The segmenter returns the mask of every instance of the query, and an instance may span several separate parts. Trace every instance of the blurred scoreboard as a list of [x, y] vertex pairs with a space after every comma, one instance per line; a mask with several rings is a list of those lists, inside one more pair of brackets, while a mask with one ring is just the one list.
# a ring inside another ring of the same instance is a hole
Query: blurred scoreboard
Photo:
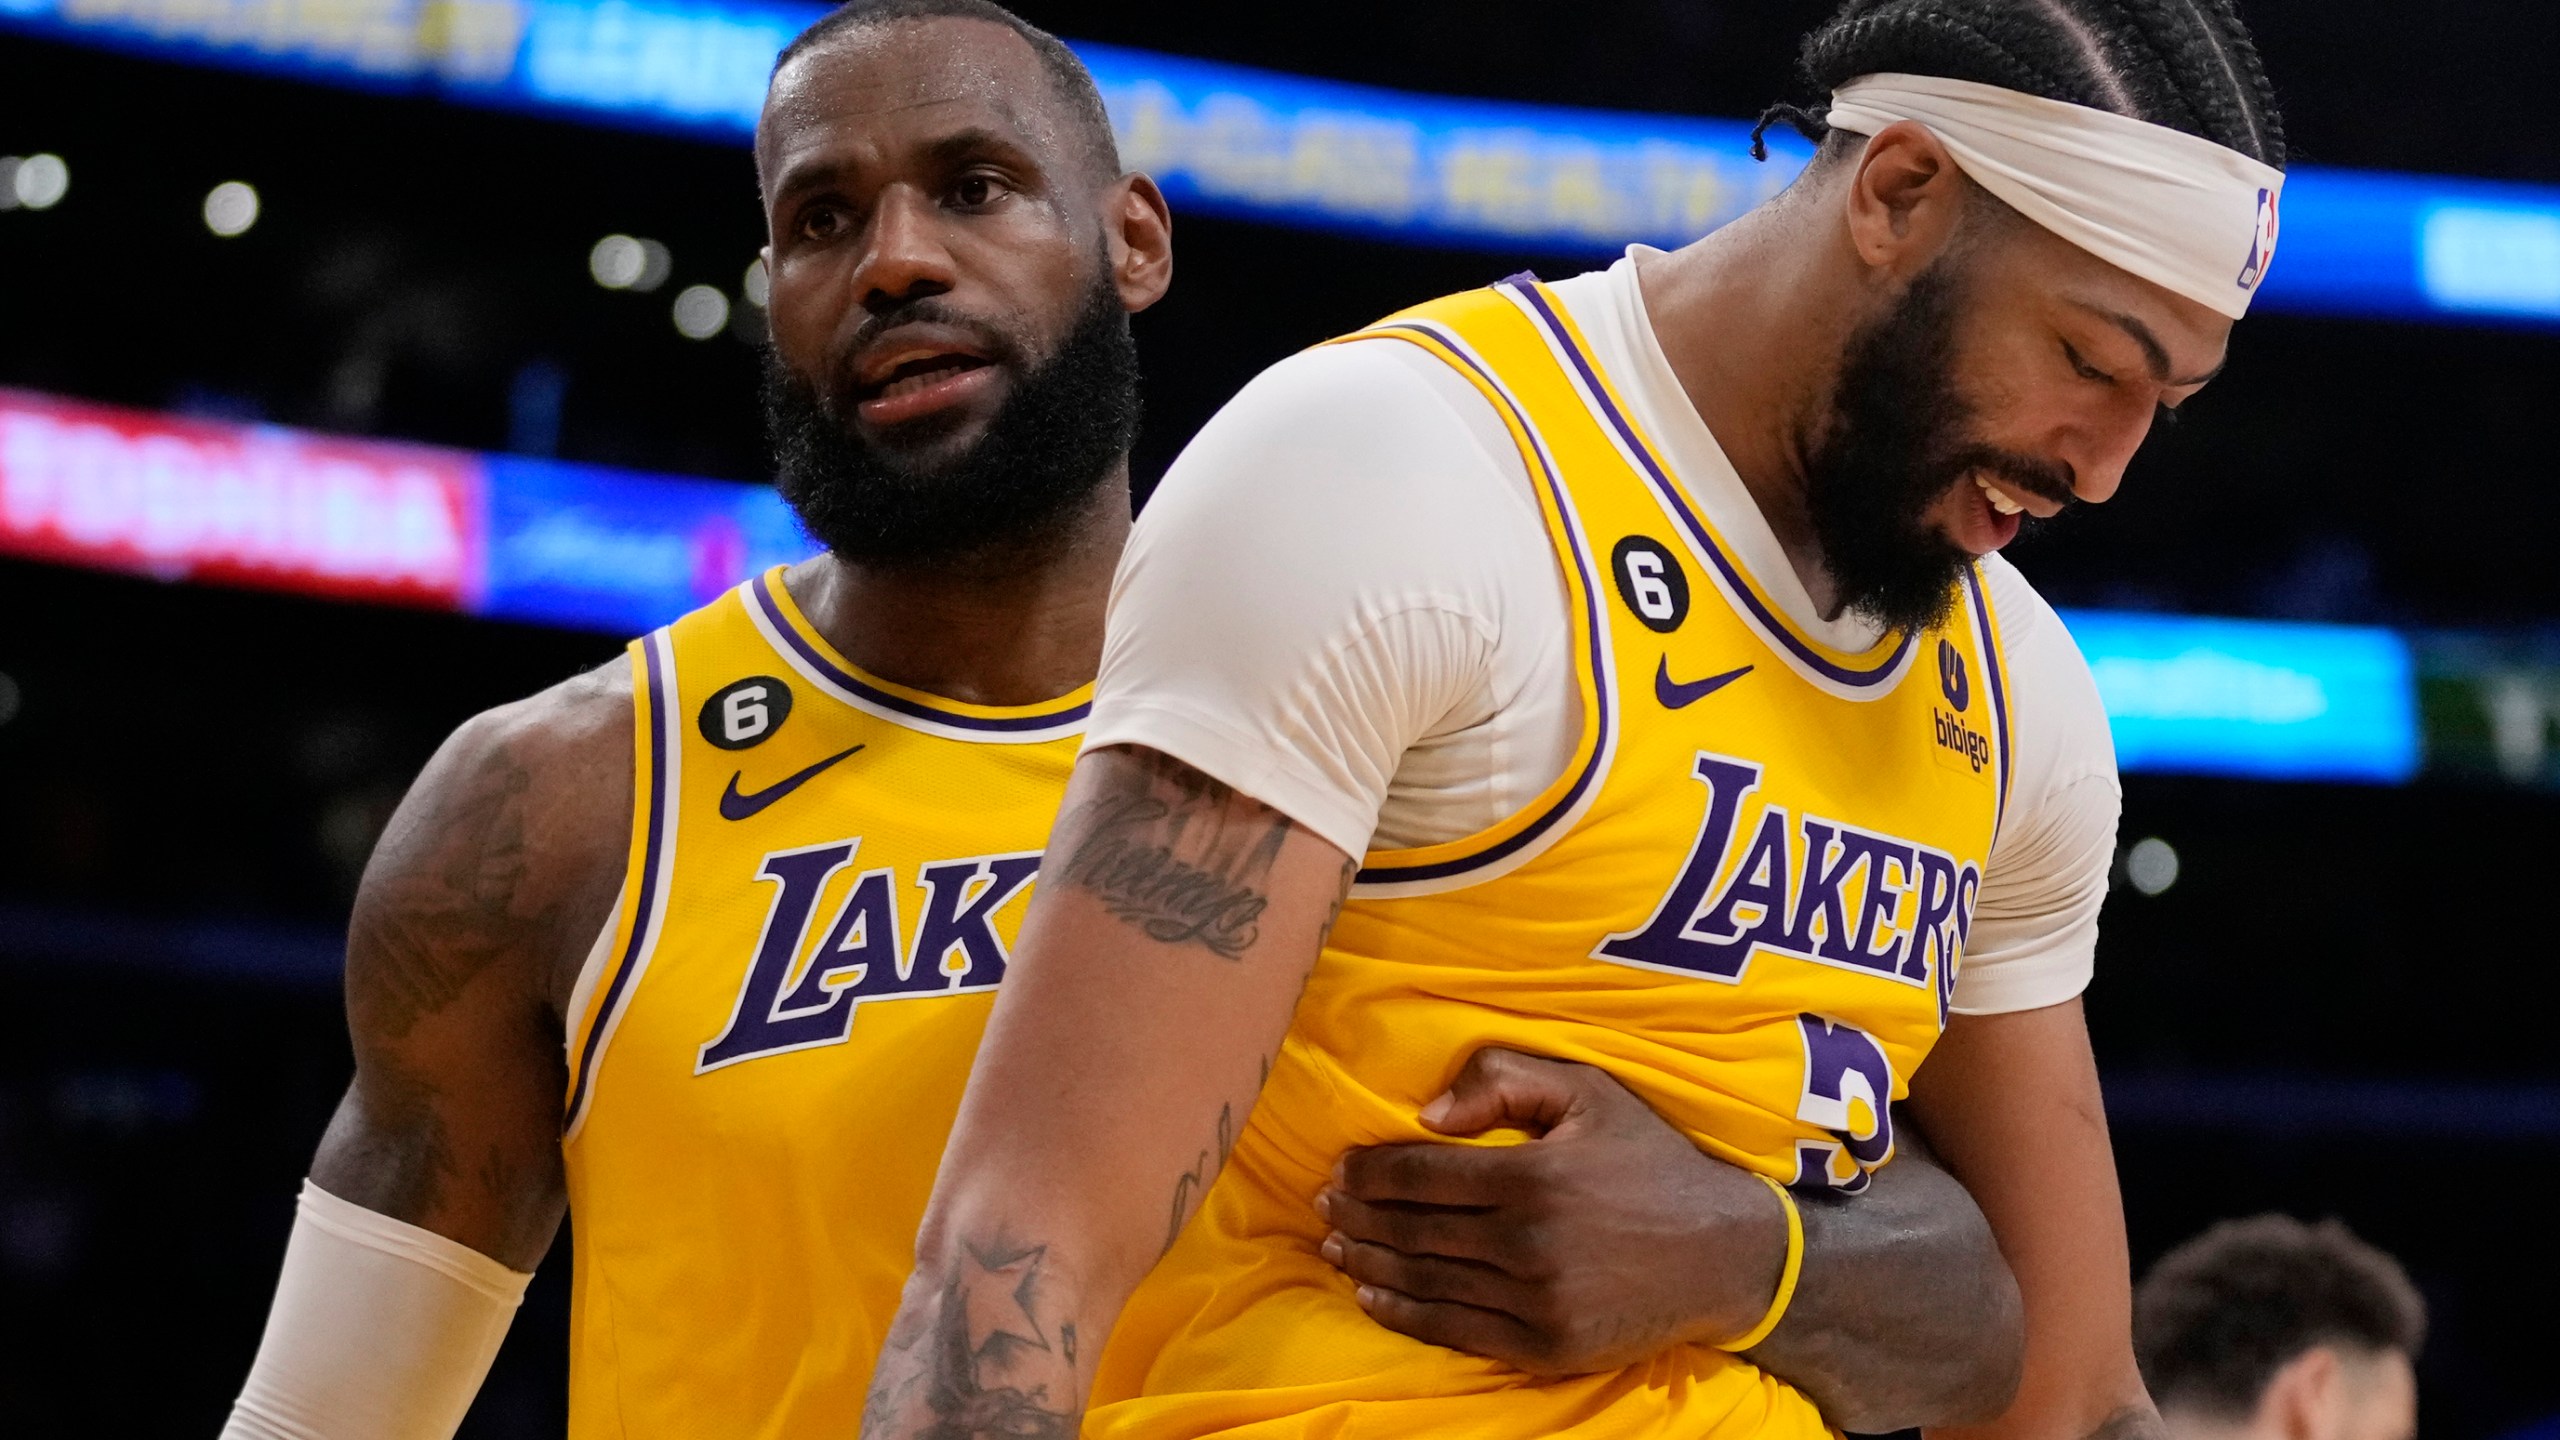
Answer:
[[[1773, 133], [1769, 164], [1750, 160], [1742, 121], [1587, 110], [1411, 94], [1097, 44], [1077, 44], [1108, 104], [1127, 162], [1154, 175], [1180, 210], [1335, 230], [1402, 242], [1584, 257], [1610, 256], [1629, 242], [1679, 246], [1746, 211], [1790, 181], [1811, 150], [1791, 133]], [[0, 28], [179, 59], [743, 143], [751, 136], [774, 55], [825, 6], [776, 0], [0, 0]], [[2299, 312], [2529, 325], [2560, 324], [2560, 188], [2299, 166], [2287, 177], [2280, 260], [2260, 296], [2265, 306]]]

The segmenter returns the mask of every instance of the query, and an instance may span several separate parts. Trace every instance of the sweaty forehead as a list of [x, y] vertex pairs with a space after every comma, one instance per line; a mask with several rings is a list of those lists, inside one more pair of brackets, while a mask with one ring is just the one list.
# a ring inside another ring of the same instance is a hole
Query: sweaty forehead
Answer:
[[969, 127], [995, 131], [1044, 156], [1055, 156], [1064, 130], [1054, 83], [1028, 42], [1002, 25], [968, 18], [931, 17], [860, 24], [828, 37], [792, 60], [774, 79], [756, 132], [759, 168], [769, 188], [793, 159], [846, 145], [892, 147]]

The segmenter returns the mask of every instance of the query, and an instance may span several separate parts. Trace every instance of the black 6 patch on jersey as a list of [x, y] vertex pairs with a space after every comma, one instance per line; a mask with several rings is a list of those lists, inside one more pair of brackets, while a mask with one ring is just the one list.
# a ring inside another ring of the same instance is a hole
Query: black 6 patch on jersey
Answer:
[[698, 730], [706, 741], [719, 748], [734, 751], [750, 748], [770, 737], [787, 719], [793, 706], [794, 694], [783, 680], [770, 676], [751, 676], [722, 687], [708, 698], [698, 714]]
[[1670, 633], [1683, 624], [1690, 608], [1690, 586], [1683, 567], [1667, 547], [1647, 536], [1631, 535], [1618, 541], [1612, 555], [1612, 573], [1621, 599], [1640, 622], [1655, 633]]

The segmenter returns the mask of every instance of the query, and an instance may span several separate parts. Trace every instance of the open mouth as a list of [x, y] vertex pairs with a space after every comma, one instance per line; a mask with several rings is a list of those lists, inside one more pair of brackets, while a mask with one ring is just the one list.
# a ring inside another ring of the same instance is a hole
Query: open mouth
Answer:
[[2026, 507], [2000, 487], [1994, 484], [1980, 472], [1976, 472], [1973, 477], [1976, 484], [1981, 490], [1994, 510], [2003, 516], [2016, 516], [2022, 514]]
[[918, 338], [901, 343], [895, 340], [875, 346], [856, 366], [854, 392], [856, 412], [868, 425], [891, 428], [948, 411], [978, 397], [997, 381], [1001, 369], [987, 357], [946, 341]]
[[890, 365], [880, 378], [861, 385], [857, 391], [858, 399], [864, 402], [905, 397], [924, 391], [954, 376], [986, 367], [990, 362], [976, 356], [954, 352], [917, 356]]

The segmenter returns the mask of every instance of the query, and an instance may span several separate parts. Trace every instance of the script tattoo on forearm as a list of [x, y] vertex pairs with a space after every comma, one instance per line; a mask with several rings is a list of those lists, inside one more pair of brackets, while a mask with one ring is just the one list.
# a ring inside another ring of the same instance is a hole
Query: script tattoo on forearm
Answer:
[[[1178, 1176], [1172, 1194], [1169, 1223], [1163, 1252], [1169, 1252], [1191, 1214], [1231, 1155], [1235, 1138], [1233, 1105], [1222, 1104], [1216, 1124], [1214, 1150], [1202, 1149], [1193, 1166]], [[1267, 1080], [1268, 1061], [1264, 1065], [1264, 1075]]]
[[[1339, 889], [1320, 928], [1317, 940], [1319, 949], [1326, 945], [1340, 917], [1358, 873], [1358, 862], [1347, 858], [1342, 865], [1339, 876]], [[1268, 1063], [1266, 1059], [1265, 1066], [1265, 1078], [1267, 1079]]]
[[959, 1258], [926, 1311], [919, 1313], [912, 1299], [893, 1330], [864, 1412], [865, 1440], [1073, 1440], [1080, 1422], [1076, 1325], [1058, 1317], [1044, 1293], [1046, 1246], [1017, 1244], [999, 1235], [987, 1243], [963, 1242]]
[[1289, 819], [1166, 757], [1136, 750], [1108, 758], [1110, 788], [1081, 807], [1072, 825], [1073, 847], [1059, 880], [1096, 896], [1114, 916], [1166, 945], [1194, 944], [1228, 960], [1240, 959], [1259, 937], [1259, 922], [1268, 905], [1267, 878], [1292, 826]]

